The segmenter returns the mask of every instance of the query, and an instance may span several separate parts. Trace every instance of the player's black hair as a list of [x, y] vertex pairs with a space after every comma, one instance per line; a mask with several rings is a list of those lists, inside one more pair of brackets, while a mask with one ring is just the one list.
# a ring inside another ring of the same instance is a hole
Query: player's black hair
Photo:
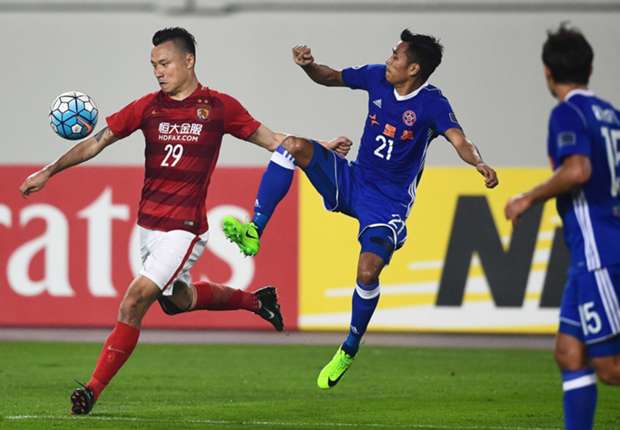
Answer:
[[180, 27], [169, 27], [158, 31], [154, 34], [152, 40], [153, 46], [157, 46], [165, 42], [172, 41], [186, 53], [190, 53], [195, 56], [196, 52], [195, 48], [196, 42], [194, 36], [185, 29]]
[[406, 42], [408, 46], [407, 53], [410, 62], [419, 64], [421, 69], [421, 76], [422, 80], [426, 80], [440, 64], [442, 59], [443, 47], [436, 38], [432, 36], [412, 33], [409, 29], [404, 29], [400, 36], [401, 41]]
[[548, 67], [554, 80], [558, 83], [566, 83], [587, 84], [591, 73], [594, 54], [591, 46], [581, 32], [575, 28], [569, 28], [566, 23], [561, 23], [557, 31], [547, 31], [547, 39], [543, 45], [542, 58], [544, 65]]

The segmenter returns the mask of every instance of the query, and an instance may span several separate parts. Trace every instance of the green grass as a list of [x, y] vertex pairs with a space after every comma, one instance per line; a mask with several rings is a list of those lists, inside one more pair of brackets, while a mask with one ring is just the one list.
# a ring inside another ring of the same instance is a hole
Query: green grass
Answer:
[[[89, 343], [17, 343], [0, 343], [0, 429], [6, 429], [264, 429], [494, 429], [558, 429], [562, 427], [560, 379], [549, 351], [364, 347], [349, 372], [333, 390], [324, 393], [316, 387], [315, 380], [319, 370], [333, 354], [336, 347], [227, 345], [139, 345], [131, 358], [103, 394], [90, 417], [69, 417], [69, 395], [75, 385], [73, 378], [88, 379], [101, 345]], [[598, 429], [620, 429], [620, 390], [599, 385]]]

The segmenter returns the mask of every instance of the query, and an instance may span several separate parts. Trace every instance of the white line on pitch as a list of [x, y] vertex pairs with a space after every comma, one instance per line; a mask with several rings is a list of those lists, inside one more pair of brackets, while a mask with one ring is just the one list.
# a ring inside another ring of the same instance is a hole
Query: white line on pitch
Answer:
[[3, 419], [13, 421], [38, 420], [51, 420], [68, 421], [72, 420], [93, 421], [143, 422], [158, 423], [192, 424], [215, 425], [242, 425], [265, 426], [296, 427], [343, 427], [366, 428], [385, 428], [390, 427], [394, 428], [411, 429], [452, 430], [456, 429], [467, 430], [561, 430], [560, 428], [550, 427], [521, 427], [499, 426], [460, 426], [413, 424], [389, 424], [367, 423], [301, 423], [269, 421], [239, 421], [194, 419], [172, 420], [136, 417], [123, 417], [85, 416], [81, 417], [77, 416], [57, 416], [35, 415], [19, 415], [15, 416], [5, 416]]

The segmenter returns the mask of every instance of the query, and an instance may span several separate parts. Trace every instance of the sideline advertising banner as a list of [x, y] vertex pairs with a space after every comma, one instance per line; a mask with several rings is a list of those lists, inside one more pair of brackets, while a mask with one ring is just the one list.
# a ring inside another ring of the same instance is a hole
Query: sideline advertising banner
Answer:
[[[111, 326], [116, 320], [119, 302], [132, 279], [140, 270], [138, 231], [135, 224], [143, 176], [143, 167], [78, 167], [63, 172], [52, 178], [43, 190], [24, 199], [17, 190], [25, 177], [37, 170], [40, 166], [0, 166], [0, 259], [0, 326]], [[295, 329], [297, 320], [297, 254], [298, 246], [297, 180], [270, 224], [271, 234], [265, 234], [262, 252], [255, 258], [245, 258], [224, 236], [220, 227], [222, 217], [228, 215], [249, 219], [263, 168], [219, 168], [213, 174], [207, 200], [210, 235], [206, 251], [192, 270], [193, 279], [207, 279], [237, 288], [252, 290], [267, 284], [277, 285], [287, 329]], [[144, 321], [145, 327], [256, 329], [270, 330], [271, 326], [249, 312], [197, 312], [167, 317], [155, 303]]]
[[[563, 241], [561, 224], [553, 201], [531, 209], [515, 229], [504, 219], [503, 208], [508, 198], [531, 187], [551, 174], [546, 168], [503, 168], [498, 170], [500, 184], [495, 190], [487, 190], [476, 170], [468, 168], [430, 168], [426, 169], [417, 190], [417, 198], [407, 222], [408, 240], [381, 274], [381, 296], [378, 309], [371, 320], [370, 330], [385, 331], [540, 333], [554, 333], [557, 327], [560, 300], [565, 280], [569, 256]], [[357, 221], [342, 214], [333, 214], [324, 210], [319, 195], [305, 178], [300, 183], [300, 308], [299, 325], [302, 330], [342, 330], [348, 327], [350, 320], [351, 296], [355, 284], [357, 260], [359, 252]]]

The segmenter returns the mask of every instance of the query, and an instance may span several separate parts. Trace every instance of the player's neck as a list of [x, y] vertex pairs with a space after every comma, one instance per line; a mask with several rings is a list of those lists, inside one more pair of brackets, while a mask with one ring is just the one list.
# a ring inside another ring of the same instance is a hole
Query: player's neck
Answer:
[[557, 84], [554, 89], [556, 97], [560, 102], [564, 101], [566, 97], [571, 91], [579, 89], [583, 90], [587, 90], [587, 85], [581, 84], [574, 84]]
[[394, 85], [394, 89], [399, 96], [405, 96], [411, 93], [421, 87], [425, 82], [415, 79], [417, 80], [408, 80], [404, 82], [400, 83]]
[[196, 89], [200, 85], [197, 79], [194, 75], [194, 77], [181, 87], [179, 90], [172, 94], [167, 94], [171, 99], [181, 101], [190, 96]]

